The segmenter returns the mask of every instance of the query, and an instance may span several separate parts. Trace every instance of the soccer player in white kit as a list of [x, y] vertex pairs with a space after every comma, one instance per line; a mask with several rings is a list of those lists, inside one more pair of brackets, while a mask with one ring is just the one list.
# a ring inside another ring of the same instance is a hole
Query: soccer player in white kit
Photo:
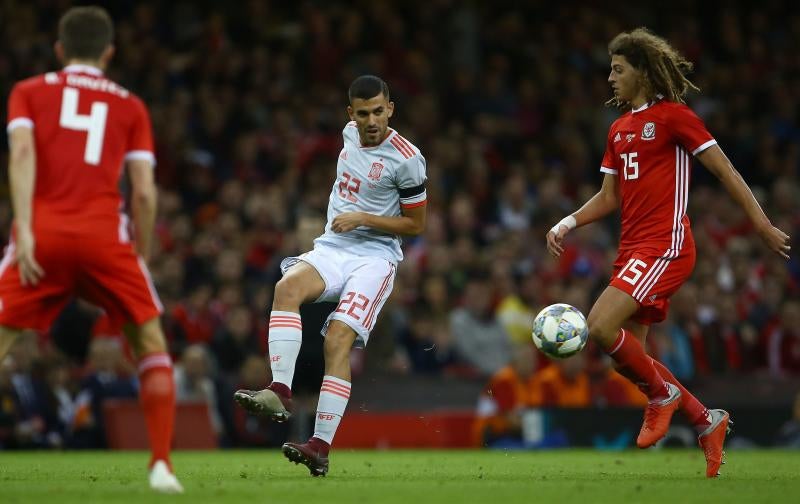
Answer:
[[426, 161], [417, 148], [387, 125], [394, 110], [387, 84], [377, 76], [365, 75], [354, 80], [348, 91], [350, 105], [346, 108], [351, 120], [343, 129], [344, 145], [337, 162], [337, 176], [330, 195], [325, 232], [315, 240], [313, 250], [296, 257], [285, 258], [281, 264], [283, 278], [276, 284], [269, 326], [269, 351], [273, 382], [262, 391], [238, 390], [233, 397], [248, 411], [268, 416], [277, 421], [286, 421], [291, 414], [291, 386], [302, 337], [300, 305], [307, 302], [338, 301], [338, 305], [323, 325], [325, 370], [316, 413], [314, 434], [305, 444], [285, 443], [281, 450], [290, 461], [306, 465], [313, 476], [326, 475], [329, 466], [328, 455], [332, 441], [349, 399], [351, 386], [349, 356], [352, 346], [365, 347], [381, 308], [392, 291], [397, 265], [403, 258], [399, 235], [418, 235], [424, 230], [426, 221]]

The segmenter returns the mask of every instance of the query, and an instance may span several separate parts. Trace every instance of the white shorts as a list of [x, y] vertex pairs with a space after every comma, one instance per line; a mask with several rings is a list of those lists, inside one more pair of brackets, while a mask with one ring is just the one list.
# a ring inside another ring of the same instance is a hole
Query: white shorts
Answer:
[[328, 317], [321, 331], [324, 337], [332, 320], [337, 320], [347, 325], [355, 331], [357, 336], [354, 346], [362, 348], [366, 345], [379, 313], [392, 291], [396, 272], [396, 265], [383, 258], [372, 256], [361, 256], [350, 253], [345, 250], [326, 246], [316, 246], [313, 250], [296, 257], [285, 258], [279, 265], [283, 274], [300, 261], [306, 262], [316, 269], [325, 283], [325, 289], [322, 294], [315, 302], [338, 301], [337, 307]]

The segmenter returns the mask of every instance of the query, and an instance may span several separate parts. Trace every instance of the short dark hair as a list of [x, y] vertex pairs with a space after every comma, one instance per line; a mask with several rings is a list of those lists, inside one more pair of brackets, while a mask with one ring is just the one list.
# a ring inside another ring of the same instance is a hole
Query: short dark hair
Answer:
[[100, 58], [103, 52], [112, 42], [114, 34], [113, 22], [109, 14], [104, 8], [96, 6], [70, 8], [61, 18], [58, 27], [58, 36], [64, 50], [65, 59], [75, 59], [96, 60]]
[[382, 93], [387, 100], [390, 98], [388, 86], [385, 81], [378, 77], [373, 75], [362, 75], [354, 80], [351, 84], [348, 91], [348, 96], [351, 103], [355, 98], [364, 99], [370, 99]]

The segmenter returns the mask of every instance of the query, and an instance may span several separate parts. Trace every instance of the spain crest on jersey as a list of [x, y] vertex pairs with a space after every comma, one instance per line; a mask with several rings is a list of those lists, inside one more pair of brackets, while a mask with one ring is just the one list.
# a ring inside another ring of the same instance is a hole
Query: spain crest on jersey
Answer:
[[369, 179], [376, 181], [380, 180], [382, 172], [384, 165], [378, 162], [374, 162], [371, 166], [368, 176]]

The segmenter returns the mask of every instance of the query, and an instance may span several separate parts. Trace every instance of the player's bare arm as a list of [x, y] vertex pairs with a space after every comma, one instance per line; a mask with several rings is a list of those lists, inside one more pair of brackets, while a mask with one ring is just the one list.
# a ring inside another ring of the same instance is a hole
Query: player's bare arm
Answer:
[[157, 191], [154, 181], [153, 166], [150, 161], [142, 160], [129, 160], [127, 166], [132, 188], [131, 203], [136, 235], [136, 251], [145, 261], [149, 260], [157, 206]]
[[18, 127], [11, 131], [9, 136], [10, 148], [9, 175], [16, 233], [15, 246], [15, 260], [18, 265], [22, 285], [36, 285], [44, 274], [44, 270], [34, 258], [35, 240], [31, 227], [32, 219], [32, 200], [36, 175], [36, 154], [32, 128]]
[[771, 250], [785, 258], [789, 259], [790, 245], [790, 237], [783, 231], [773, 226], [749, 188], [741, 176], [721, 149], [716, 144], [697, 155], [697, 159], [720, 180], [725, 188], [732, 197], [745, 211], [750, 219], [754, 224], [760, 237]]
[[558, 257], [563, 251], [562, 243], [565, 236], [572, 228], [581, 226], [599, 220], [617, 209], [620, 204], [619, 184], [616, 175], [605, 174], [602, 185], [600, 190], [578, 210], [560, 222], [547, 233], [546, 238], [548, 251], [554, 257]]
[[426, 226], [426, 205], [402, 209], [403, 215], [394, 217], [376, 215], [363, 212], [345, 212], [335, 217], [332, 223], [333, 232], [341, 233], [350, 231], [360, 226], [364, 226], [394, 234], [412, 236], [421, 234]]

